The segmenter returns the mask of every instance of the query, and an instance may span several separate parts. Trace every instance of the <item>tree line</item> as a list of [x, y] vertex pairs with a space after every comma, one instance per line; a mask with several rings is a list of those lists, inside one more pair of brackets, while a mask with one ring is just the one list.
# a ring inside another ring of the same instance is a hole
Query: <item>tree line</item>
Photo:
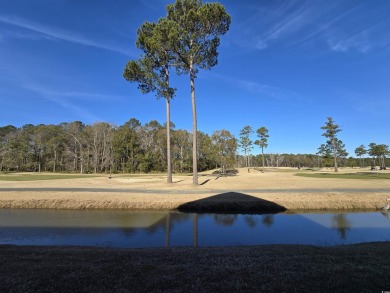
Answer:
[[[87, 125], [79, 121], [54, 125], [36, 125], [28, 124], [18, 128], [11, 125], [0, 127], [0, 171], [39, 172], [104, 173], [140, 173], [167, 172], [167, 161], [166, 126], [154, 120], [142, 125], [139, 120], [132, 118], [121, 126], [116, 126], [103, 122]], [[238, 139], [226, 129], [215, 131], [210, 135], [199, 130], [197, 134], [198, 138], [197, 146], [198, 166], [200, 171], [219, 169], [223, 173], [230, 169], [241, 167], [278, 167], [311, 168], [334, 167], [334, 158], [332, 153], [302, 154], [286, 154], [264, 153], [264, 149], [268, 146], [268, 129], [263, 126], [256, 130], [257, 140], [253, 141], [250, 135], [254, 133], [251, 126], [245, 125], [241, 131]], [[192, 173], [192, 133], [182, 129], [175, 129], [175, 125], [171, 122], [170, 126], [171, 136], [171, 148], [172, 172], [177, 173]], [[388, 156], [389, 152], [387, 145], [372, 143], [367, 148], [362, 145], [355, 149], [356, 158], [336, 155], [338, 166], [346, 167], [385, 166], [389, 164]], [[257, 145], [261, 153], [257, 155], [252, 155], [253, 144]], [[244, 155], [237, 154], [241, 150]]]
[[[133, 173], [167, 172], [166, 132], [165, 126], [154, 120], [142, 125], [139, 120], [132, 118], [119, 127], [103, 122], [86, 125], [79, 121], [54, 125], [36, 125], [28, 124], [18, 128], [11, 125], [0, 127], [0, 171], [57, 172], [102, 173], [114, 172]], [[233, 168], [235, 164], [237, 151], [237, 142], [233, 135], [227, 130], [219, 130], [209, 135], [199, 131], [198, 135], [199, 139], [197, 151], [198, 159], [198, 167], [200, 171], [217, 168]], [[171, 122], [170, 127], [172, 134], [172, 170], [177, 173], [190, 172], [192, 163], [192, 133], [181, 129], [175, 130], [175, 125]]]

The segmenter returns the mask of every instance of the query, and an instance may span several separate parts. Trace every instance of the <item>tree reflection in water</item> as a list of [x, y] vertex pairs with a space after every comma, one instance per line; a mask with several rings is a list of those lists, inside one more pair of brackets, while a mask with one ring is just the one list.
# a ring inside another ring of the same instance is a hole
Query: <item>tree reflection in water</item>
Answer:
[[[126, 215], [122, 215], [122, 217], [118, 217], [122, 227], [121, 230], [124, 235], [129, 237], [134, 236], [137, 232], [142, 231], [147, 234], [152, 235], [162, 230], [165, 231], [168, 236], [166, 236], [165, 242], [169, 244], [170, 240], [169, 235], [174, 226], [186, 222], [191, 218], [191, 214], [173, 212], [169, 212], [159, 220], [153, 223], [152, 225], [144, 227], [142, 226], [133, 225], [133, 222], [129, 221], [126, 217]], [[141, 217], [145, 217], [145, 213], [139, 213]], [[149, 213], [153, 217], [154, 213]], [[135, 218], [130, 218], [133, 220]]]
[[248, 226], [252, 228], [256, 227], [256, 226], [258, 222], [258, 221], [257, 217], [256, 217], [252, 215], [248, 216], [245, 216], [244, 219]]
[[198, 247], [198, 214], [194, 213], [193, 216], [193, 245], [194, 247]]
[[263, 215], [262, 218], [262, 222], [265, 226], [270, 227], [274, 224], [274, 215], [272, 214], [266, 214], [268, 215]]
[[86, 245], [124, 247], [150, 247], [234, 245], [288, 244], [295, 243], [320, 245], [349, 244], [371, 241], [389, 241], [390, 221], [389, 213], [383, 212], [355, 213], [351, 214], [345, 212], [297, 214], [244, 214], [182, 213], [178, 211], [54, 211], [10, 210], [3, 209], [0, 213], [0, 244], [31, 245]]
[[390, 220], [390, 217], [388, 213], [386, 212], [381, 212], [382, 215], [386, 218]]
[[351, 224], [349, 220], [347, 218], [345, 214], [335, 214], [333, 217], [332, 222], [333, 220], [332, 228], [336, 228], [340, 235], [340, 238], [345, 241], [347, 233], [351, 228]]
[[215, 224], [216, 223], [220, 225], [227, 226], [232, 226], [236, 220], [237, 220], [238, 216], [237, 214], [216, 214], [212, 217], [214, 217]]

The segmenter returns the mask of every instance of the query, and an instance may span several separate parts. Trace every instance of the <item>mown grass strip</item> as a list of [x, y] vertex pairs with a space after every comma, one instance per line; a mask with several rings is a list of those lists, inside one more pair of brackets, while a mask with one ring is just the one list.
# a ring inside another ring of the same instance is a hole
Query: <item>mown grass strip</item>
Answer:
[[0, 181], [26, 181], [47, 180], [68, 179], [87, 178], [96, 177], [100, 177], [97, 175], [91, 175], [73, 174], [67, 175], [69, 174], [52, 174], [54, 175], [48, 174], [41, 174], [43, 175], [35, 174], [7, 174], [3, 175], [0, 175]]
[[372, 173], [368, 172], [350, 173], [308, 173], [304, 172], [306, 173], [300, 173], [294, 174], [297, 176], [315, 178], [346, 179], [357, 179], [361, 180], [380, 179], [390, 179], [390, 173]]

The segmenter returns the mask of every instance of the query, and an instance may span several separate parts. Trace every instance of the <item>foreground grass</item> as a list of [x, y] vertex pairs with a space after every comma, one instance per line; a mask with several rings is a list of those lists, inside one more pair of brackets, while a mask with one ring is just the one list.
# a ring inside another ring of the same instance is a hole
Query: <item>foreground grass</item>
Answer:
[[309, 173], [303, 172], [301, 173], [297, 173], [296, 176], [306, 177], [317, 178], [348, 179], [364, 179], [362, 180], [368, 179], [366, 180], [373, 179], [390, 179], [390, 173], [373, 173], [369, 172], [347, 173]]
[[146, 292], [305, 292], [379, 292], [390, 289], [390, 263], [387, 256], [390, 249], [390, 242], [332, 247], [322, 247], [289, 245], [219, 248], [178, 248], [156, 249], [118, 249], [63, 247], [34, 247], [0, 246], [0, 292]]
[[86, 178], [103, 176], [101, 175], [97, 175], [75, 174], [3, 174], [1, 175], [0, 176], [0, 181], [26, 181], [47, 180], [68, 179]]

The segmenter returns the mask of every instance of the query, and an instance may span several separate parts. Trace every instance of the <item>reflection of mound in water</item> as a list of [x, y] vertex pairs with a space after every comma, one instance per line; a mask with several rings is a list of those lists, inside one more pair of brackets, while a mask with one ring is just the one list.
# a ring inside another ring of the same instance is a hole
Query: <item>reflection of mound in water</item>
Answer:
[[185, 203], [179, 206], [178, 209], [180, 211], [196, 211], [200, 213], [208, 212], [212, 212], [247, 213], [263, 212], [264, 213], [273, 213], [286, 211], [286, 208], [275, 203], [270, 201], [259, 198], [245, 194], [236, 192], [227, 192], [205, 198]]

